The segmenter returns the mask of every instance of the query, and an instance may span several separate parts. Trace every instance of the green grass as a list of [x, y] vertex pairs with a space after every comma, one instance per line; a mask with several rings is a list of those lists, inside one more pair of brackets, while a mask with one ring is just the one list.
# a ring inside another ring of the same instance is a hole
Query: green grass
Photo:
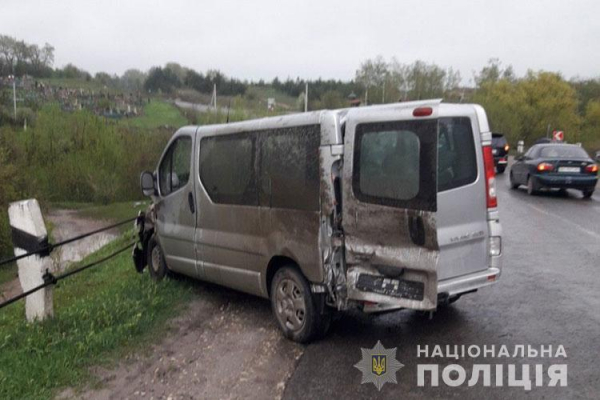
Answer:
[[172, 128], [178, 128], [187, 124], [187, 120], [175, 106], [166, 102], [154, 98], [150, 103], [144, 106], [144, 113], [142, 116], [124, 120], [121, 122], [132, 127], [143, 129], [153, 129], [165, 126]]
[[[89, 368], [96, 365], [110, 366], [126, 354], [148, 345], [152, 338], [159, 337], [165, 326], [164, 322], [176, 314], [190, 297], [192, 292], [189, 281], [167, 280], [157, 284], [151, 281], [146, 273], [140, 275], [134, 271], [129, 250], [109, 261], [61, 281], [54, 291], [54, 318], [40, 323], [26, 323], [24, 313], [24, 301], [18, 302], [0, 310], [0, 399], [44, 399], [53, 397], [61, 388], [70, 387], [80, 388], [86, 384], [95, 382]], [[85, 259], [84, 263], [100, 258], [126, 244], [130, 240], [131, 232]]]
[[1, 266], [0, 267], [0, 285], [6, 282], [12, 281], [14, 279], [18, 276], [16, 263], [13, 263]]

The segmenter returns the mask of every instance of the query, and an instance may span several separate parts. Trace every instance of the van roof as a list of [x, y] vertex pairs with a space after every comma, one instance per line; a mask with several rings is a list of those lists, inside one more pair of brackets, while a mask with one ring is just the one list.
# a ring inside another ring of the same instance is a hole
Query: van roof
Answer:
[[266, 128], [316, 124], [320, 123], [324, 114], [336, 114], [341, 120], [349, 111], [361, 112], [413, 108], [423, 106], [437, 106], [455, 108], [472, 107], [477, 105], [461, 103], [460, 104], [448, 103], [442, 104], [443, 99], [427, 99], [429, 100], [410, 101], [360, 107], [352, 107], [332, 110], [328, 109], [315, 111], [274, 116], [220, 124], [197, 126], [194, 127], [199, 130], [209, 129], [217, 132], [226, 127], [226, 132], [231, 133], [240, 130], [256, 129], [257, 130]]

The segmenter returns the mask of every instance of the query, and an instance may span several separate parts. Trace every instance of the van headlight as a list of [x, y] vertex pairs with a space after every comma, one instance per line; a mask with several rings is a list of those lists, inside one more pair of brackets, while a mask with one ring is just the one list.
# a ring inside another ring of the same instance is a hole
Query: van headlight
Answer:
[[489, 254], [492, 256], [497, 256], [501, 255], [502, 247], [502, 241], [500, 236], [491, 236], [490, 239], [489, 250]]

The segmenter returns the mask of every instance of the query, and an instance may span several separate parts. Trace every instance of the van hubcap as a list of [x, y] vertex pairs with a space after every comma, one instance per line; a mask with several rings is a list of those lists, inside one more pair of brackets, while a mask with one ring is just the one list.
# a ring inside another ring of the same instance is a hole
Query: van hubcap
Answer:
[[276, 290], [276, 310], [277, 316], [284, 325], [289, 329], [296, 331], [300, 330], [303, 326], [305, 321], [305, 310], [306, 312], [304, 297], [301, 289], [297, 283], [291, 279], [281, 279]]

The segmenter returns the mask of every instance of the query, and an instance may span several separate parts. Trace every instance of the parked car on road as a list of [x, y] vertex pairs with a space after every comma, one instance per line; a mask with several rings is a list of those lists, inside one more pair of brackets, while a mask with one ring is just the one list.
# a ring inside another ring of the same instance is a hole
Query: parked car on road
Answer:
[[596, 162], [600, 162], [600, 150], [598, 151], [596, 151], [595, 156], [595, 160]]
[[506, 168], [508, 161], [508, 154], [510, 147], [504, 135], [500, 133], [492, 133], [492, 149], [494, 160], [494, 164], [496, 168], [496, 172], [499, 174], [503, 174]]
[[497, 281], [501, 272], [502, 248], [490, 130], [485, 112], [479, 105], [445, 104], [435, 100], [339, 110], [329, 110], [218, 125], [184, 127], [178, 130], [167, 146], [155, 171], [142, 173], [142, 191], [153, 199], [142, 247], [133, 252], [138, 271], [148, 264], [151, 277], [158, 279], [173, 271], [270, 299], [276, 320], [287, 338], [304, 343], [325, 333], [333, 311], [354, 308], [370, 313], [399, 309], [432, 310]]
[[584, 198], [590, 198], [595, 190], [598, 178], [598, 166], [591, 158], [584, 149], [576, 145], [552, 143], [553, 144], [540, 144], [532, 146], [525, 154], [517, 157], [511, 168], [509, 177], [511, 186], [514, 190], [521, 185], [526, 185], [528, 193], [532, 195], [545, 188], [572, 189], [577, 189], [581, 191]]

